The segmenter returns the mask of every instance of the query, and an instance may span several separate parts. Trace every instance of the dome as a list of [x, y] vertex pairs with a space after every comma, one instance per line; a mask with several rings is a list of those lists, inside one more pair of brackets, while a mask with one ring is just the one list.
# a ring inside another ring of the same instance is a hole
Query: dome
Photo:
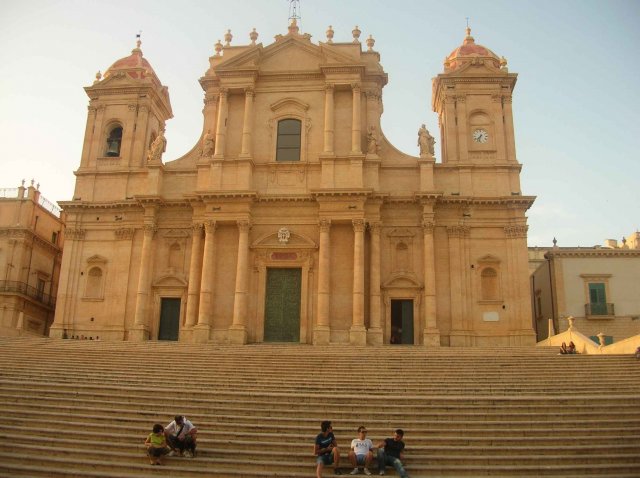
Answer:
[[131, 78], [144, 80], [146, 78], [150, 77], [160, 83], [158, 78], [150, 63], [143, 57], [142, 51], [140, 48], [141, 43], [139, 39], [137, 42], [137, 47], [132, 50], [129, 56], [119, 59], [108, 68], [104, 74], [104, 78], [108, 78], [110, 76], [120, 72], [125, 73]]
[[462, 45], [453, 50], [447, 57], [444, 63], [446, 72], [453, 71], [459, 68], [463, 65], [473, 61], [476, 59], [489, 60], [496, 68], [500, 68], [502, 64], [500, 58], [493, 52], [489, 49], [481, 45], [476, 44], [474, 39], [471, 35], [471, 28], [466, 29], [467, 34]]

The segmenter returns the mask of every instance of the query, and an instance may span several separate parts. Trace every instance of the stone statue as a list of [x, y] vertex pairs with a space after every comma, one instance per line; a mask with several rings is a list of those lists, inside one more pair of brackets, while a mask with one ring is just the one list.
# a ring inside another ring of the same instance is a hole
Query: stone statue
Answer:
[[215, 145], [213, 136], [211, 135], [209, 129], [205, 134], [203, 138], [202, 147], [202, 156], [209, 157], [213, 155], [214, 151], [214, 145]]
[[435, 139], [431, 136], [429, 132], [426, 128], [425, 124], [422, 125], [418, 132], [418, 145], [420, 149], [420, 156], [434, 156], [434, 151]]
[[147, 162], [161, 162], [161, 158], [163, 153], [166, 149], [166, 139], [164, 136], [164, 130], [160, 130], [159, 135], [155, 138], [150, 147], [147, 154]]
[[376, 137], [375, 132], [375, 127], [372, 126], [367, 136], [367, 153], [370, 154], [377, 154], [378, 150], [378, 146]]

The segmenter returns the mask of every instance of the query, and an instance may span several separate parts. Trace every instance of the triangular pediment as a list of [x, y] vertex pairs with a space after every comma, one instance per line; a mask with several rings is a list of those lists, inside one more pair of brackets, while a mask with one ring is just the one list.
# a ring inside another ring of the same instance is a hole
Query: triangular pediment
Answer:
[[454, 74], [456, 76], [460, 75], [471, 76], [495, 76], [496, 74], [500, 74], [506, 76], [506, 72], [494, 66], [490, 60], [476, 59], [476, 61], [471, 61], [463, 64], [457, 68]]
[[287, 71], [309, 71], [318, 70], [321, 65], [353, 64], [355, 60], [348, 56], [335, 51], [324, 45], [316, 45], [303, 37], [287, 36], [264, 48], [259, 46], [232, 58], [228, 61], [219, 64], [216, 69], [226, 70], [256, 68], [264, 72]]

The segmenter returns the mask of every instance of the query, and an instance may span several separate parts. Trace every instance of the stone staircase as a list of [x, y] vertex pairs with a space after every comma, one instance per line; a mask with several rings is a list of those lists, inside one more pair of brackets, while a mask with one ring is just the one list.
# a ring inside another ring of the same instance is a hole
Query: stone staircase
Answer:
[[[640, 477], [640, 363], [631, 356], [558, 356], [556, 348], [479, 348], [467, 349], [390, 346], [355, 348], [344, 346], [319, 347], [281, 344], [236, 347], [158, 342], [139, 343], [17, 338], [0, 338], [0, 401], [6, 418], [0, 422], [0, 435], [5, 435], [5, 445], [0, 450], [0, 476], [61, 477], [314, 477], [313, 443], [322, 420], [332, 419], [345, 473], [350, 470], [346, 456], [359, 424], [366, 425], [375, 444], [399, 427], [405, 429], [406, 465], [411, 477], [466, 476]], [[162, 468], [149, 466], [142, 443], [156, 421], [166, 425], [177, 412], [185, 415], [199, 427], [197, 459], [169, 457]], [[329, 467], [324, 476], [334, 474]]]

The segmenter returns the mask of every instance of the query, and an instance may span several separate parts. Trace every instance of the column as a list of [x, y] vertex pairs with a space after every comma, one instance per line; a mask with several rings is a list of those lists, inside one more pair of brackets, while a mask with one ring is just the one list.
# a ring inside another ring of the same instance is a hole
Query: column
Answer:
[[509, 327], [510, 345], [535, 345], [535, 335], [531, 318], [530, 306], [531, 302], [530, 289], [528, 281], [528, 257], [526, 240], [527, 230], [527, 225], [509, 225], [504, 227], [507, 244], [507, 280], [510, 285], [505, 302], [507, 315], [510, 319]]
[[463, 264], [461, 260], [461, 255], [462, 251], [461, 242], [465, 232], [465, 226], [449, 226], [447, 229], [449, 240], [449, 264], [450, 286], [450, 299], [451, 321], [450, 346], [466, 346], [466, 332], [463, 325], [464, 315], [464, 310], [463, 303], [465, 299], [463, 295], [463, 281], [462, 272]]
[[380, 269], [380, 236], [381, 224], [377, 222], [370, 224], [371, 249], [370, 266], [370, 281], [369, 285], [370, 297], [370, 326], [367, 332], [367, 342], [370, 344], [382, 344], [383, 340], [383, 335], [381, 325], [381, 299], [380, 278], [381, 274]]
[[133, 328], [128, 335], [131, 341], [141, 341], [149, 339], [149, 328], [147, 320], [147, 308], [149, 292], [150, 272], [152, 265], [151, 259], [153, 238], [157, 229], [155, 222], [149, 222], [144, 224], [144, 232], [137, 291], [134, 324]]
[[354, 232], [353, 271], [353, 283], [352, 300], [353, 304], [352, 315], [352, 325], [350, 331], [350, 343], [353, 345], [366, 345], [366, 330], [364, 322], [364, 234], [365, 224], [363, 219], [355, 219], [352, 221]]
[[193, 327], [196, 323], [198, 315], [198, 303], [200, 287], [200, 278], [201, 274], [200, 265], [202, 261], [201, 243], [203, 224], [192, 224], [192, 241], [190, 262], [187, 305], [186, 324], [187, 329]]
[[149, 108], [144, 105], [138, 107], [138, 115], [135, 124], [136, 129], [132, 156], [130, 164], [135, 165], [142, 166], [146, 165], [146, 153], [150, 145], [146, 143], [147, 139], [148, 125]]
[[459, 161], [458, 150], [457, 123], [455, 97], [451, 96], [445, 96], [444, 101], [445, 114], [444, 118], [445, 126], [445, 135], [446, 155], [443, 159], [443, 162], [455, 162]]
[[436, 347], [440, 346], [440, 333], [437, 327], [436, 292], [435, 285], [436, 277], [435, 266], [434, 223], [429, 218], [423, 221], [423, 250], [424, 272], [424, 321], [423, 342], [425, 346], [432, 347]]
[[314, 345], [328, 345], [330, 340], [329, 302], [330, 296], [330, 220], [326, 219], [321, 219], [319, 223], [319, 252], [318, 275], [317, 314], [316, 322], [313, 334], [313, 341]]
[[495, 144], [494, 142], [497, 152], [496, 160], [503, 161], [507, 158], [506, 146], [506, 142], [504, 122], [504, 117], [502, 103], [502, 97], [499, 93], [492, 95], [491, 111], [493, 118], [495, 118], [494, 126]]
[[133, 165], [137, 166], [137, 164], [133, 158], [134, 144], [134, 139], [138, 132], [136, 127], [137, 105], [132, 103], [128, 105], [127, 109], [128, 109], [127, 115], [123, 127], [123, 135], [121, 143], [120, 157], [126, 160], [126, 165]]
[[325, 84], [325, 106], [324, 129], [324, 154], [334, 154], [334, 85], [330, 84]]
[[216, 221], [208, 221], [204, 223], [205, 235], [205, 241], [202, 262], [202, 270], [200, 284], [198, 317], [197, 324], [194, 329], [193, 340], [198, 343], [203, 343], [209, 341], [210, 323], [210, 319], [212, 314], [213, 294], [215, 269], [215, 237]]
[[89, 163], [89, 157], [91, 150], [91, 140], [93, 135], [99, 135], [100, 133], [95, 131], [96, 116], [97, 110], [94, 106], [89, 106], [88, 108], [87, 121], [84, 139], [83, 146], [81, 161], [81, 167], [87, 167]]
[[252, 155], [251, 139], [252, 133], [253, 111], [253, 103], [255, 94], [253, 88], [245, 88], [245, 100], [244, 117], [242, 138], [241, 157], [251, 157]]
[[506, 147], [507, 151], [506, 155], [508, 161], [516, 161], [515, 138], [513, 122], [512, 103], [512, 96], [503, 96], [503, 109], [506, 140]]
[[353, 106], [352, 115], [352, 147], [351, 154], [362, 154], [361, 145], [361, 87], [359, 83], [353, 83], [352, 86], [353, 101], [352, 102]]
[[247, 340], [246, 322], [247, 306], [248, 264], [250, 223], [246, 220], [237, 221], [239, 231], [238, 248], [238, 252], [234, 301], [233, 319], [232, 324], [229, 329], [229, 342], [233, 344], [245, 344]]
[[103, 131], [103, 125], [106, 108], [103, 104], [96, 108], [97, 112], [94, 122], [93, 139], [91, 143], [91, 148], [88, 159], [89, 163], [93, 162], [94, 166], [96, 157], [102, 157], [105, 155], [106, 141], [105, 131]]
[[468, 158], [468, 133], [467, 129], [466, 96], [460, 94], [456, 99], [455, 107], [457, 116], [457, 128], [458, 136], [459, 158], [460, 162], [467, 162]]
[[214, 156], [219, 158], [223, 158], [225, 153], [225, 146], [226, 128], [227, 130], [226, 122], [228, 111], [228, 105], [227, 101], [228, 91], [226, 88], [220, 88], [218, 116], [216, 127], [215, 149]]

